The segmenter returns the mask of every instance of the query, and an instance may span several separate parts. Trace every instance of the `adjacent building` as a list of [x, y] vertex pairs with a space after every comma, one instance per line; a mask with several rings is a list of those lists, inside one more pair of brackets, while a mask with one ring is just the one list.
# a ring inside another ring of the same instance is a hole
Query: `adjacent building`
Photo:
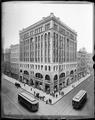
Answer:
[[3, 66], [2, 70], [5, 71], [3, 72], [9, 74], [10, 72], [10, 65], [11, 67], [10, 62], [10, 55], [11, 53], [10, 48], [6, 48], [4, 52], [4, 62], [2, 61]]
[[15, 77], [17, 79], [19, 79], [19, 44], [14, 44], [16, 45], [11, 45], [10, 49], [11, 51], [11, 59], [10, 57], [11, 65], [11, 75]]
[[86, 60], [87, 52], [86, 53], [85, 48], [80, 49], [77, 53], [77, 71], [78, 79], [82, 78], [83, 77], [87, 74], [87, 58]]
[[31, 85], [46, 92], [50, 93], [54, 91], [60, 91], [63, 87], [67, 86], [76, 80], [76, 76], [77, 60], [77, 33], [73, 30], [67, 26], [62, 22], [61, 22], [59, 18], [55, 17], [53, 13], [51, 13], [48, 17], [44, 17], [43, 19], [32, 25], [24, 29], [23, 29], [19, 32], [20, 40], [20, 57], [19, 76], [20, 74], [19, 79], [21, 82], [25, 82], [26, 84]]
[[87, 64], [88, 72], [92, 72], [94, 70], [93, 67], [94, 62], [93, 61], [93, 54], [89, 53], [87, 53], [86, 58]]
[[4, 56], [4, 62], [9, 62], [10, 64], [10, 52], [11, 54], [10, 48], [6, 48], [8, 49], [5, 49]]

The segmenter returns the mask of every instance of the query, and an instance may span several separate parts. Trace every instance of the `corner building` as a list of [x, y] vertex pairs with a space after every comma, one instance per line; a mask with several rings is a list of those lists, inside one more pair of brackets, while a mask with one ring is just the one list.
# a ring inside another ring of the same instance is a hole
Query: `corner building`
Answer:
[[61, 22], [59, 18], [55, 17], [53, 13], [52, 13], [47, 17], [45, 17], [40, 21], [24, 29], [19, 33], [20, 37], [20, 72], [19, 70], [20, 74], [19, 79], [20, 81], [37, 88], [49, 93], [59, 91], [63, 88], [67, 86], [76, 80], [76, 70], [77, 64], [76, 60], [77, 46], [77, 42], [76, 38], [77, 36], [76, 32], [71, 29]]

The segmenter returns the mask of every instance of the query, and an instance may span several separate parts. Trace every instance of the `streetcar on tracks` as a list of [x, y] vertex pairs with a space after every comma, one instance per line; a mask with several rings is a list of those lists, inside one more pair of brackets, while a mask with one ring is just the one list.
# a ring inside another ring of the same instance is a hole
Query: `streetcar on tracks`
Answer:
[[83, 106], [87, 99], [87, 92], [85, 90], [81, 90], [73, 97], [72, 102], [72, 104], [73, 108], [78, 109], [80, 109], [82, 106], [83, 108]]
[[29, 111], [34, 112], [38, 111], [39, 107], [39, 102], [34, 98], [28, 94], [24, 92], [20, 92], [22, 93], [18, 93], [18, 102], [29, 110]]

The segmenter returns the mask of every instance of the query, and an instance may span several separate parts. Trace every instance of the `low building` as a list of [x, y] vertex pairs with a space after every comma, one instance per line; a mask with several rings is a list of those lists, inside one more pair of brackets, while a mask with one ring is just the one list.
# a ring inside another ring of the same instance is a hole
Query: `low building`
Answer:
[[11, 48], [11, 60], [10, 58], [11, 64], [11, 75], [17, 79], [19, 79], [19, 44], [15, 44], [17, 45], [11, 45], [10, 50]]

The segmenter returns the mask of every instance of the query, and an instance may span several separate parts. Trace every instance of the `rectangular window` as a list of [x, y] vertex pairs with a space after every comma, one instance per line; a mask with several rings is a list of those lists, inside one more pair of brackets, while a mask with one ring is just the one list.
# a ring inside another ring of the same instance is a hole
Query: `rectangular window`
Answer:
[[49, 72], [50, 70], [50, 66], [48, 66]]
[[49, 23], [45, 25], [45, 30], [48, 30], [50, 27], [50, 23]]
[[54, 29], [57, 30], [58, 30], [58, 25], [54, 23]]
[[64, 29], [60, 27], [59, 28], [59, 32], [65, 35], [65, 29]]
[[41, 65], [41, 71], [43, 69], [43, 65]]
[[45, 66], [45, 70], [47, 70], [47, 66]]
[[36, 70], [37, 69], [37, 65], [35, 65]]

